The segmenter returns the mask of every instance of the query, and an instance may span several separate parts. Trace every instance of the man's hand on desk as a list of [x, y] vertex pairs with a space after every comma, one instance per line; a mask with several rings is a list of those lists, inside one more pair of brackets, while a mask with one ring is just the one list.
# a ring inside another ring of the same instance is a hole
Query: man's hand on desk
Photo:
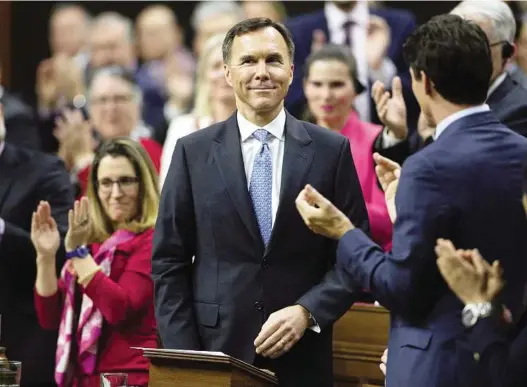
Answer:
[[264, 357], [268, 357], [274, 359], [280, 357], [292, 348], [304, 334], [309, 325], [310, 316], [308, 311], [302, 305], [294, 305], [282, 309], [272, 313], [264, 324], [259, 334], [254, 343], [256, 349], [256, 353]]
[[296, 206], [305, 223], [309, 229], [318, 234], [334, 239], [340, 239], [346, 232], [355, 228], [347, 216], [317, 191], [309, 184], [300, 192], [296, 200]]

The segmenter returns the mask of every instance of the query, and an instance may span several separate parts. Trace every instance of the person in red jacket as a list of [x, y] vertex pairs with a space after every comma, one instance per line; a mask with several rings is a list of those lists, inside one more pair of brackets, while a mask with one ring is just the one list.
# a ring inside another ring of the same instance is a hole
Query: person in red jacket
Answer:
[[157, 347], [157, 334], [154, 314], [150, 259], [153, 230], [158, 209], [159, 195], [155, 170], [146, 152], [140, 144], [129, 138], [117, 138], [104, 143], [94, 158], [89, 179], [87, 196], [76, 202], [68, 214], [69, 228], [65, 239], [66, 261], [57, 279], [55, 256], [60, 243], [60, 237], [48, 203], [42, 201], [32, 216], [31, 239], [37, 253], [37, 274], [35, 286], [35, 306], [39, 322], [44, 329], [59, 329], [56, 357], [55, 380], [59, 387], [67, 386], [98, 387], [101, 373], [123, 372], [128, 374], [128, 384], [136, 386], [147, 386], [149, 362], [140, 352], [132, 347]]

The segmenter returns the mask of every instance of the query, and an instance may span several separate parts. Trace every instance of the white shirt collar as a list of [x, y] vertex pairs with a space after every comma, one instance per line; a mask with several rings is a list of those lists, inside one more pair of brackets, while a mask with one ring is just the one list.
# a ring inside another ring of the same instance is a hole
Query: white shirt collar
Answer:
[[5, 141], [3, 140], [1, 141], [0, 142], [0, 157], [3, 152], [5, 145]]
[[284, 140], [284, 130], [285, 126], [286, 118], [285, 110], [282, 108], [278, 115], [268, 124], [263, 127], [260, 127], [247, 120], [245, 117], [244, 118], [238, 110], [237, 113], [237, 120], [242, 142], [246, 140], [251, 137], [254, 132], [259, 129], [265, 129], [270, 133], [276, 138], [282, 141]]
[[344, 12], [331, 1], [326, 1], [324, 10], [330, 34], [336, 31], [340, 31], [346, 21], [351, 21], [365, 28], [367, 27], [369, 16], [369, 9], [366, 1], [358, 1], [350, 12]]
[[434, 136], [434, 141], [443, 133], [446, 128], [456, 121], [464, 117], [478, 113], [490, 111], [490, 107], [486, 104], [481, 104], [483, 105], [474, 106], [457, 112], [449, 116], [444, 119], [438, 124], [437, 124]]
[[488, 90], [487, 97], [487, 98], [502, 84], [505, 79], [507, 75], [507, 72], [504, 72], [496, 78], [492, 84], [490, 86]]

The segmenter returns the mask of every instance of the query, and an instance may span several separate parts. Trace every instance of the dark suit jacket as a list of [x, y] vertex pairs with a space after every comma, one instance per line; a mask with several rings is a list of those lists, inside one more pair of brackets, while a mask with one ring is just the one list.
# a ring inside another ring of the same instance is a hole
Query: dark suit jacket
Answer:
[[[302, 116], [306, 106], [306, 102], [303, 90], [304, 67], [307, 58], [311, 52], [313, 32], [321, 29], [328, 40], [330, 35], [324, 9], [313, 13], [292, 18], [286, 22], [287, 28], [291, 31], [295, 45], [294, 65], [295, 65], [293, 81], [285, 101], [287, 109], [297, 118]], [[391, 32], [391, 41], [388, 51], [388, 56], [393, 62], [397, 68], [397, 74], [402, 79], [404, 97], [407, 102], [408, 122], [412, 129], [416, 127], [419, 109], [411, 88], [411, 80], [408, 67], [405, 62], [402, 55], [402, 47], [408, 36], [412, 33], [416, 26], [415, 18], [410, 12], [388, 8], [370, 8], [370, 13], [384, 19], [389, 25]], [[377, 116], [374, 101], [370, 100], [372, 122], [380, 123]]]
[[468, 340], [474, 353], [479, 353], [479, 362], [488, 382], [484, 386], [493, 387], [523, 387], [527, 385], [527, 370], [526, 366], [527, 352], [527, 315], [520, 321], [513, 331], [512, 336], [500, 316], [496, 315], [491, 317], [479, 320], [473, 328], [468, 336]]
[[507, 286], [503, 293], [503, 301], [516, 317], [522, 312], [527, 276], [527, 260], [521, 259], [527, 251], [527, 221], [521, 204], [522, 188], [522, 172], [527, 156], [527, 140], [503, 126], [490, 111], [461, 118], [450, 125], [435, 142], [409, 158], [403, 167], [396, 199], [397, 219], [394, 225], [393, 248], [392, 253], [385, 253], [359, 230], [349, 231], [339, 242], [338, 262], [360, 286], [371, 290], [376, 300], [389, 309], [392, 316], [387, 377], [388, 386], [467, 387], [484, 385], [471, 350], [463, 345], [462, 339], [465, 334], [460, 320], [461, 303], [446, 286], [436, 266], [435, 244], [438, 237], [452, 240], [455, 246], [462, 249], [478, 248], [489, 261], [499, 259], [504, 268]]
[[311, 312], [323, 331], [318, 334], [309, 330], [290, 352], [279, 359], [273, 367], [284, 386], [332, 386], [332, 324], [349, 308], [354, 299], [352, 290], [339, 271], [333, 270], [336, 242], [312, 233], [305, 225], [295, 207], [295, 198], [308, 182], [329, 198], [364, 230], [368, 230], [367, 214], [347, 138], [326, 129], [300, 121], [287, 114], [285, 132], [285, 145], [280, 202], [269, 245], [266, 249], [262, 241], [248, 190], [241, 150], [239, 131], [235, 112], [231, 118], [178, 140], [163, 192], [153, 243], [152, 269], [155, 286], [156, 317], [164, 347], [171, 348], [222, 351], [249, 363], [255, 360], [254, 341], [270, 313], [299, 302]]
[[[32, 212], [36, 210], [39, 201], [45, 200], [50, 203], [53, 216], [64, 235], [67, 228], [67, 214], [73, 203], [73, 194], [68, 174], [59, 159], [38, 152], [16, 147], [6, 143], [0, 158], [0, 216], [5, 222], [5, 231], [0, 241], [0, 314], [2, 318], [0, 345], [7, 347], [7, 355], [10, 359], [22, 361], [24, 369], [22, 384], [53, 382], [53, 375], [56, 344], [56, 332], [46, 332], [39, 327], [33, 303], [33, 292], [36, 275], [35, 252], [29, 235], [31, 224]], [[57, 267], [63, 267], [63, 255], [57, 256]]]
[[13, 145], [34, 149], [40, 149], [41, 145], [37, 122], [33, 112], [29, 106], [25, 104], [22, 100], [4, 89], [1, 95], [0, 102], [4, 108], [4, 116], [6, 128], [6, 141]]
[[527, 138], [527, 89], [520, 83], [508, 74], [505, 79], [489, 97], [487, 101], [492, 110], [505, 126]]

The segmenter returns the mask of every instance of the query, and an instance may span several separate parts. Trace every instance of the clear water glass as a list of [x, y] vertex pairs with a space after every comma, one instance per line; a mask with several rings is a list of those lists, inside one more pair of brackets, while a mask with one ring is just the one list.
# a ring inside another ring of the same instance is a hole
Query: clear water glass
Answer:
[[0, 387], [20, 387], [21, 372], [22, 368], [22, 363], [18, 361], [12, 361], [0, 360]]

